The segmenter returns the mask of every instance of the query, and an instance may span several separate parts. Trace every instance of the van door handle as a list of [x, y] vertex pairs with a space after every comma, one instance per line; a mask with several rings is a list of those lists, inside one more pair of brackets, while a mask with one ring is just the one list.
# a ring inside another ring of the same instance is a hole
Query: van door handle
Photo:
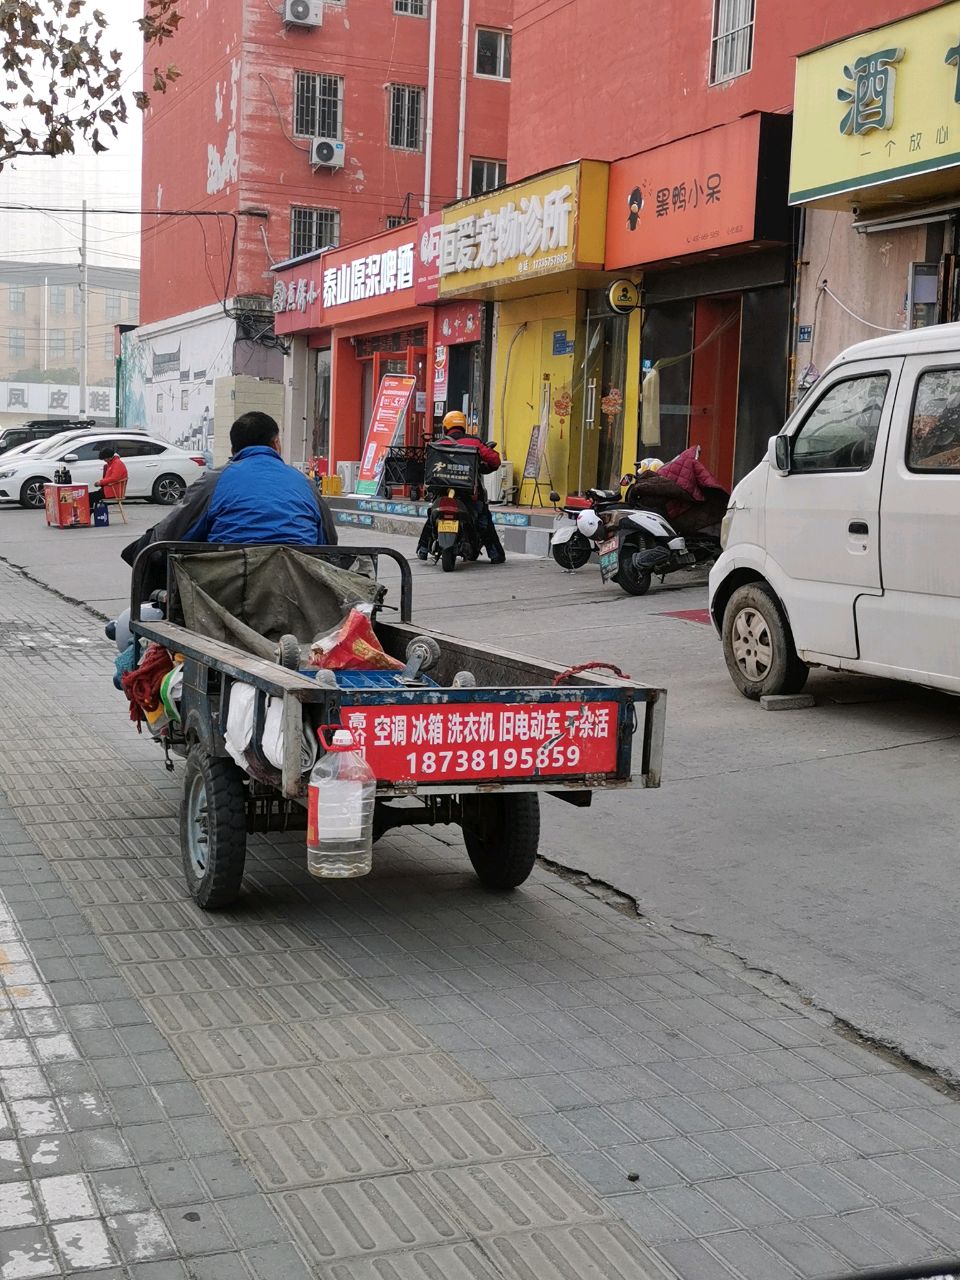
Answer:
[[869, 534], [869, 529], [867, 523], [863, 521], [851, 521], [848, 526], [848, 532], [853, 535], [865, 536]]

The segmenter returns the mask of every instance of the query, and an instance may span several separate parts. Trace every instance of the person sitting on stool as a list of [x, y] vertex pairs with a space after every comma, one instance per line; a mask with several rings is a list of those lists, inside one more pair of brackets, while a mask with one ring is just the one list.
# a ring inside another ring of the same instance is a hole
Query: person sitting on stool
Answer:
[[116, 500], [123, 497], [123, 486], [129, 477], [125, 464], [113, 448], [106, 447], [99, 451], [99, 457], [105, 464], [98, 488], [90, 490], [89, 501], [92, 508], [105, 499]]

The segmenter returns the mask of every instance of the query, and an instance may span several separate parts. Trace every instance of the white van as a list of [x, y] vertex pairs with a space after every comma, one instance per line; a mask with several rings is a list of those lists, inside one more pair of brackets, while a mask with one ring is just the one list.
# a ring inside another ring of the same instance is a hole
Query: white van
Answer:
[[710, 574], [710, 608], [732, 679], [746, 698], [800, 691], [811, 666], [889, 677], [960, 693], [960, 323], [910, 331], [857, 344], [837, 357], [769, 446], [767, 458], [735, 487], [723, 526], [723, 552]]

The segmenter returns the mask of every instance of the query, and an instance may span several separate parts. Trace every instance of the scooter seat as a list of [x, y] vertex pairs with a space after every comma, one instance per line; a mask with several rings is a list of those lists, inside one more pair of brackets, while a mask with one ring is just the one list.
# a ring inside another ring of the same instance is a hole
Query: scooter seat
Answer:
[[620, 492], [609, 489], [603, 489], [595, 488], [587, 490], [587, 496], [596, 502], [619, 502], [621, 499]]

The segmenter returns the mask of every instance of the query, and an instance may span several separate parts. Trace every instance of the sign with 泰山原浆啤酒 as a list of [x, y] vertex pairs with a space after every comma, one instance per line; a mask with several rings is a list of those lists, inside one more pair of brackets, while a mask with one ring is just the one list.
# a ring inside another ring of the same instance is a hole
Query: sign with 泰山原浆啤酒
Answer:
[[583, 161], [463, 202], [443, 211], [439, 243], [439, 291], [440, 297], [486, 290], [523, 279], [558, 273], [580, 267], [595, 269], [602, 266], [608, 165], [600, 162]]
[[944, 4], [798, 57], [790, 179], [790, 203], [841, 209], [880, 207], [898, 198], [923, 199], [957, 193], [960, 178], [960, 2]]
[[[606, 242], [606, 269], [612, 271], [651, 264], [759, 240], [780, 244], [789, 238], [784, 199], [786, 182], [785, 160], [789, 122], [781, 117], [758, 113], [614, 162], [610, 170]], [[629, 296], [634, 286], [628, 281], [619, 283]], [[611, 306], [618, 310], [616, 293], [611, 293]], [[623, 309], [630, 310], [628, 295]]]

